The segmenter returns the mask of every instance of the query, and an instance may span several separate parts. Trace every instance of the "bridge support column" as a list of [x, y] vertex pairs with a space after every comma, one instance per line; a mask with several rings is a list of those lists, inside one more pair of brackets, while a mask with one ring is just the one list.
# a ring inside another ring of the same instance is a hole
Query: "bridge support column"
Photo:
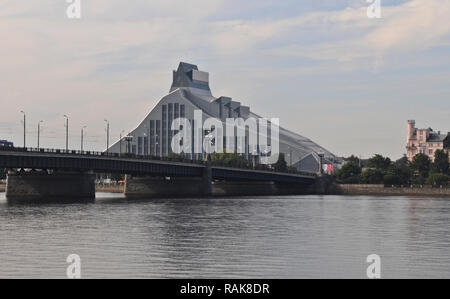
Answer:
[[255, 196], [276, 195], [276, 190], [274, 182], [257, 181], [217, 181], [213, 182], [212, 189], [212, 194], [215, 196]]
[[276, 194], [279, 195], [299, 195], [310, 194], [314, 194], [315, 192], [311, 186], [315, 186], [314, 185], [293, 184], [289, 184], [277, 183], [275, 186]]
[[176, 177], [171, 178], [157, 177], [148, 177], [150, 176], [140, 177], [127, 175], [125, 185], [125, 196], [131, 198], [156, 198], [179, 197], [200, 197], [209, 196], [207, 183], [203, 177], [186, 178]]
[[91, 173], [76, 173], [58, 172], [51, 174], [44, 172], [12, 172], [10, 171], [7, 176], [6, 197], [9, 199], [53, 200], [62, 202], [75, 199], [86, 199], [88, 200], [95, 199], [95, 174]]

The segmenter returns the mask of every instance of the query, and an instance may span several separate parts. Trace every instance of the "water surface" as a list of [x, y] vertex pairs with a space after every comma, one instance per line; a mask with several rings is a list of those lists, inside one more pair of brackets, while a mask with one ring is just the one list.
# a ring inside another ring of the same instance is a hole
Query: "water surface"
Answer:
[[128, 200], [116, 194], [98, 194], [97, 201], [90, 203], [56, 204], [24, 204], [8, 202], [0, 192], [0, 278], [65, 278], [67, 255], [75, 253], [82, 258], [82, 278], [366, 278], [366, 257], [371, 254], [381, 255], [383, 278], [450, 278], [450, 198], [422, 198], [358, 196], [294, 196], [194, 199]]

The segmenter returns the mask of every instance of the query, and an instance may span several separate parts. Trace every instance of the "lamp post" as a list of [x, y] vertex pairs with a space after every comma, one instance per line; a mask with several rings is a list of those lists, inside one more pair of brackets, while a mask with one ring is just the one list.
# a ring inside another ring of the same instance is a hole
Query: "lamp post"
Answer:
[[44, 122], [42, 120], [38, 122], [38, 128], [37, 143], [37, 148], [39, 151], [40, 147], [40, 126], [41, 128], [40, 124]]
[[104, 121], [105, 121], [107, 126], [106, 130], [107, 134], [106, 145], [107, 145], [106, 149], [106, 153], [110, 152], [109, 151], [109, 135], [110, 125], [109, 121], [105, 119]]
[[84, 129], [88, 127], [87, 126], [83, 126], [81, 129], [81, 152], [83, 152], [84, 148]]
[[64, 115], [64, 117], [66, 120], [65, 126], [66, 130], [66, 151], [68, 151], [69, 145], [69, 136], [68, 138], [69, 132], [69, 117], [66, 115]]
[[26, 148], [26, 115], [24, 111], [20, 111], [23, 115], [23, 130], [24, 132], [23, 141], [24, 139], [23, 143], [23, 147]]

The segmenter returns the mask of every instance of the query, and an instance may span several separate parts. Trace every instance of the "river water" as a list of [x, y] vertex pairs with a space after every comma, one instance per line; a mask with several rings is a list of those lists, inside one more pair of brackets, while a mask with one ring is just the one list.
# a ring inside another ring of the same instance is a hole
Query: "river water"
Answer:
[[116, 194], [98, 194], [95, 202], [66, 204], [36, 204], [10, 203], [0, 192], [0, 278], [66, 278], [67, 255], [78, 254], [81, 258], [82, 278], [366, 278], [367, 256], [373, 254], [381, 256], [381, 278], [450, 278], [450, 198], [428, 198], [353, 196], [294, 196], [192, 199], [127, 200]]

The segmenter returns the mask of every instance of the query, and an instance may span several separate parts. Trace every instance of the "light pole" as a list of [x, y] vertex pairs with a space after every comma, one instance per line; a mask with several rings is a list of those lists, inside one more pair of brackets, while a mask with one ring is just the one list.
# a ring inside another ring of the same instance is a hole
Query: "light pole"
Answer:
[[106, 122], [107, 126], [106, 130], [107, 134], [107, 137], [106, 144], [107, 142], [106, 153], [110, 152], [109, 151], [109, 135], [110, 125], [109, 121], [105, 119], [104, 121]]
[[84, 129], [88, 127], [84, 126], [81, 128], [81, 152], [83, 152], [84, 148]]
[[69, 140], [68, 142], [69, 139], [68, 137], [69, 131], [69, 117], [66, 115], [64, 115], [64, 116], [66, 120], [65, 129], [66, 127], [66, 151], [68, 151], [69, 144]]
[[23, 147], [26, 148], [26, 115], [24, 111], [20, 111], [23, 115], [23, 127], [24, 125], [23, 129], [24, 133], [23, 139], [24, 139], [23, 145], [24, 143]]
[[40, 124], [44, 122], [42, 120], [38, 122], [38, 130], [37, 143], [37, 147], [39, 151], [40, 148], [40, 126], [41, 128]]

